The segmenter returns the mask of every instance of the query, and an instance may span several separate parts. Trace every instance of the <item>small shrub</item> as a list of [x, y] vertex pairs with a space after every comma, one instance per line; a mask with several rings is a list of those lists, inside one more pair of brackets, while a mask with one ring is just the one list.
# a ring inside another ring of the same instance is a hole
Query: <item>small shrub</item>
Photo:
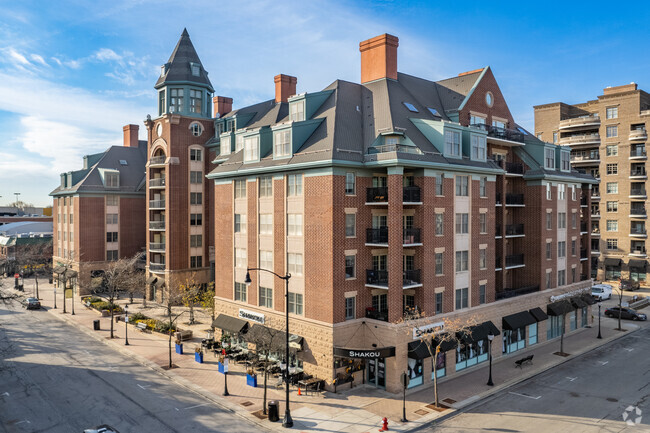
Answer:
[[150, 318], [139, 312], [137, 312], [129, 315], [129, 321], [135, 323], [139, 321], [145, 321]]
[[91, 304], [93, 303], [100, 302], [104, 301], [100, 298], [96, 296], [90, 296], [82, 299], [83, 302], [90, 302]]
[[100, 302], [95, 302], [91, 303], [91, 306], [96, 309], [100, 311], [103, 310], [113, 310], [117, 313], [122, 311], [120, 307], [116, 304], [112, 304], [108, 302], [104, 301], [98, 301]]

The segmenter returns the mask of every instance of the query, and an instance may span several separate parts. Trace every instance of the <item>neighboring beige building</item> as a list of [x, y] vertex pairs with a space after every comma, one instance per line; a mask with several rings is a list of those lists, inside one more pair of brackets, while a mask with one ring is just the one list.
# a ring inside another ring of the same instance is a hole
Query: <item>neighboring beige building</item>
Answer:
[[646, 223], [647, 181], [646, 161], [647, 125], [650, 121], [650, 95], [631, 84], [606, 88], [597, 99], [578, 104], [571, 105], [560, 102], [535, 106], [535, 133], [539, 139], [571, 147], [571, 164], [602, 181], [592, 189], [591, 204], [591, 275], [598, 279], [628, 278], [642, 282], [646, 280], [647, 255], [646, 249], [647, 231]]

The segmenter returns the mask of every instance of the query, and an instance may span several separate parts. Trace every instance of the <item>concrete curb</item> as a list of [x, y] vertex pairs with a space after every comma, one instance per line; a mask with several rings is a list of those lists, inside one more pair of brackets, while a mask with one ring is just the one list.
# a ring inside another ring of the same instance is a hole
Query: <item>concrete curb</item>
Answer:
[[[427, 420], [421, 419], [415, 422], [422, 420], [420, 424], [403, 432], [414, 432], [432, 426], [437, 422], [441, 422], [461, 414], [482, 403], [486, 399], [493, 396], [499, 392], [512, 387], [520, 383], [540, 375], [554, 368], [577, 358], [619, 339], [632, 334], [640, 329], [640, 326], [627, 323], [625, 324], [634, 327], [627, 332], [622, 332], [615, 334], [607, 339], [601, 344], [593, 344], [585, 349], [569, 357], [562, 359], [557, 363], [543, 368], [525, 377], [522, 377], [506, 382], [491, 389], [454, 404], [455, 407], [447, 413]], [[544, 342], [551, 343], [556, 341]]]
[[[123, 346], [111, 340], [97, 335], [94, 331], [83, 326], [79, 326], [78, 322], [62, 314], [52, 314], [51, 315], [82, 331], [87, 335], [119, 352], [124, 355], [130, 357], [140, 364], [154, 371], [158, 374], [181, 386], [190, 391], [195, 393], [208, 400], [220, 408], [234, 415], [236, 415], [266, 431], [280, 430], [274, 423], [270, 426], [261, 422], [261, 420], [236, 404], [228, 401], [197, 385], [164, 369], [146, 358], [127, 349]], [[48, 308], [45, 310], [49, 313], [54, 309]]]

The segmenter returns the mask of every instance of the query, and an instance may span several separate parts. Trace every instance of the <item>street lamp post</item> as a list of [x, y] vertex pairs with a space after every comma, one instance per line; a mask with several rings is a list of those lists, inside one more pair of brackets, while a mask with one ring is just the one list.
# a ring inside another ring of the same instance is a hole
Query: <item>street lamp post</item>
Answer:
[[71, 284], [71, 315], [75, 315], [74, 308], [74, 292], [75, 284]]
[[489, 378], [487, 384], [489, 386], [493, 386], [494, 384], [492, 378], [492, 351], [491, 346], [492, 348], [492, 342], [494, 338], [494, 335], [490, 332], [487, 337], [489, 342]]
[[245, 283], [249, 287], [252, 281], [249, 272], [254, 270], [267, 272], [272, 274], [281, 279], [285, 280], [285, 294], [286, 302], [285, 309], [286, 331], [285, 359], [286, 363], [285, 374], [285, 407], [285, 414], [282, 425], [286, 428], [290, 428], [293, 427], [293, 422], [290, 411], [289, 384], [289, 367], [290, 365], [289, 352], [289, 280], [291, 276], [290, 272], [283, 276], [269, 270], [261, 268], [247, 268]]
[[129, 345], [128, 338], [128, 305], [125, 305], [125, 345]]
[[54, 292], [54, 307], [52, 308], [57, 309], [56, 298], [56, 293], [57, 291], [55, 286], [53, 290]]
[[599, 301], [598, 306], [598, 312], [599, 310], [598, 317], [599, 318], [598, 325], [598, 332], [597, 339], [602, 339], [601, 330], [601, 304]]
[[222, 395], [224, 396], [228, 396], [230, 395], [228, 391], [227, 381], [229, 365], [228, 367], [228, 358], [225, 357], [225, 354], [224, 356], [224, 391]]

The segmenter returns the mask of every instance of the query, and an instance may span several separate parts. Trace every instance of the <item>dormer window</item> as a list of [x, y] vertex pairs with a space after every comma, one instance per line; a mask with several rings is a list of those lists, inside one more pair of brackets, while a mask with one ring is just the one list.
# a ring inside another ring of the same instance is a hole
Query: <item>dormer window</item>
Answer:
[[570, 154], [571, 153], [562, 151], [560, 155], [561, 157], [561, 170], [564, 171], [570, 171]]
[[183, 107], [183, 88], [171, 88], [170, 91], [170, 104], [169, 109], [171, 113], [177, 113], [182, 111]]
[[244, 161], [246, 162], [259, 161], [259, 136], [253, 136], [251, 137], [244, 137]]
[[300, 102], [291, 103], [290, 106], [290, 120], [294, 122], [303, 121], [305, 120], [304, 105], [304, 101], [298, 101]]
[[229, 155], [231, 152], [231, 136], [229, 135], [225, 135], [227, 136], [222, 136], [220, 140], [220, 154], [223, 155]]
[[191, 73], [192, 75], [197, 77], [200, 76], [200, 70], [201, 68], [199, 64], [194, 63], [190, 63], [191, 69]]
[[471, 135], [471, 159], [476, 160], [485, 161], [486, 157], [486, 137], [478, 135]]
[[201, 135], [203, 131], [203, 127], [200, 123], [196, 122], [193, 122], [190, 126], [190, 130], [193, 136], [197, 137]]
[[399, 137], [395, 136], [387, 136], [385, 137], [384, 138], [384, 144], [387, 145], [397, 145], [401, 142], [400, 141]]
[[216, 136], [219, 137], [225, 130], [225, 126], [224, 122], [218, 122], [216, 125]]
[[234, 130], [235, 123], [234, 119], [229, 119], [231, 120], [227, 120], [226, 125], [226, 131], [229, 132]]
[[459, 131], [447, 130], [449, 131], [445, 131], [445, 153], [450, 156], [454, 156], [459, 157], [461, 156], [460, 149], [461, 137]]
[[235, 151], [237, 152], [243, 149], [244, 147], [244, 139], [243, 135], [237, 135], [236, 138]]
[[274, 137], [274, 157], [285, 157], [291, 155], [291, 130], [281, 131], [275, 132]]
[[103, 178], [104, 188], [119, 188], [119, 171], [114, 170], [110, 170], [100, 169], [100, 173]]
[[551, 170], [555, 170], [555, 150], [553, 149], [545, 149], [545, 169]]
[[160, 91], [159, 92], [159, 115], [161, 115], [165, 113], [166, 112], [165, 95], [165, 91], [164, 89]]

